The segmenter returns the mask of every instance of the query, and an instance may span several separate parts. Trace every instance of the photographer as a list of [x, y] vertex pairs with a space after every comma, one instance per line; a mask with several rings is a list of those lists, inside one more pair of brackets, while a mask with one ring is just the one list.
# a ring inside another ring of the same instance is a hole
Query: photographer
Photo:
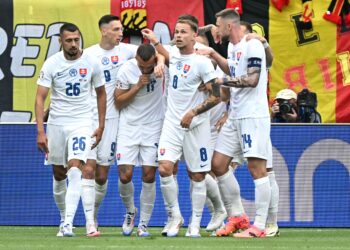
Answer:
[[298, 110], [297, 99], [297, 94], [293, 91], [289, 89], [284, 89], [280, 91], [279, 91], [276, 96], [275, 101], [272, 106], [271, 119], [272, 123], [292, 123], [299, 122]]

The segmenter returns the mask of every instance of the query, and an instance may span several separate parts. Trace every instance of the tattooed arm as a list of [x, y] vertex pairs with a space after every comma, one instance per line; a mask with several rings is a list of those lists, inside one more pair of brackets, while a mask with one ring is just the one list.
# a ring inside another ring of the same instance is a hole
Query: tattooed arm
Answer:
[[185, 114], [181, 121], [181, 126], [184, 128], [189, 128], [193, 118], [194, 117], [207, 111], [216, 105], [220, 102], [220, 86], [216, 83], [215, 79], [212, 79], [212, 80], [206, 83], [206, 88], [208, 91], [209, 95], [207, 99], [201, 104], [191, 110]]
[[230, 87], [243, 88], [252, 87], [252, 88], [256, 87], [259, 81], [260, 76], [261, 68], [257, 67], [249, 67], [247, 71], [247, 75], [245, 75], [237, 77], [229, 77], [226, 79], [225, 80], [222, 85], [225, 86]]

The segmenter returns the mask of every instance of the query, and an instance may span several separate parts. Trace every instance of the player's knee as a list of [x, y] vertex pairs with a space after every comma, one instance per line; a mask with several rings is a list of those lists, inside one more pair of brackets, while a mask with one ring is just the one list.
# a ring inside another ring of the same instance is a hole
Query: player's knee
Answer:
[[67, 177], [66, 172], [67, 174], [67, 169], [62, 166], [54, 166], [53, 169], [53, 175], [56, 181], [61, 181], [66, 179]]
[[206, 173], [201, 173], [203, 172], [199, 173], [196, 173], [190, 172], [191, 180], [195, 182], [200, 182], [204, 180], [205, 178]]
[[98, 175], [100, 176], [95, 176], [95, 182], [100, 185], [102, 186], [103, 185], [107, 182], [107, 176]]
[[221, 176], [225, 174], [228, 170], [228, 167], [223, 164], [222, 163], [220, 160], [213, 158], [212, 161], [212, 171], [215, 175], [216, 176]]
[[159, 164], [158, 170], [161, 177], [165, 177], [173, 175], [173, 168], [167, 164]]
[[155, 171], [150, 171], [143, 173], [142, 180], [143, 182], [148, 183], [153, 183], [155, 180]]
[[86, 165], [83, 167], [82, 176], [85, 179], [94, 179], [95, 175], [95, 171], [93, 167], [89, 165]]

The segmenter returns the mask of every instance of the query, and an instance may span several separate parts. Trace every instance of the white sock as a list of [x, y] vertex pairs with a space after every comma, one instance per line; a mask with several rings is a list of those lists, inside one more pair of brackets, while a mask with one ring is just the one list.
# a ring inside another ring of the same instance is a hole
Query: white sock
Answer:
[[256, 213], [254, 222], [254, 226], [255, 226], [261, 230], [264, 230], [267, 218], [268, 211], [271, 197], [271, 189], [269, 179], [269, 177], [267, 176], [254, 180], [255, 188], [255, 201]]
[[176, 184], [173, 175], [166, 177], [160, 177], [160, 185], [165, 205], [168, 206], [168, 216], [180, 217], [181, 215], [178, 202], [178, 196], [176, 190]]
[[66, 179], [62, 180], [63, 181], [58, 181], [53, 178], [53, 193], [55, 202], [60, 214], [61, 221], [64, 221], [65, 217], [65, 210], [66, 206], [65, 203], [65, 199], [67, 188], [67, 184]]
[[272, 172], [268, 172], [269, 182], [270, 180], [271, 192], [271, 198], [268, 212], [268, 216], [267, 223], [277, 225], [277, 218], [279, 199], [279, 187], [276, 181], [275, 175], [274, 171], [270, 171]]
[[72, 167], [68, 170], [67, 174], [68, 178], [68, 186], [65, 199], [66, 207], [65, 219], [65, 223], [63, 224], [73, 224], [74, 217], [78, 206], [81, 194], [81, 177], [82, 173], [80, 169], [77, 167]]
[[205, 180], [207, 192], [207, 196], [209, 199], [210, 200], [210, 204], [209, 205], [207, 201], [206, 203], [208, 206], [209, 210], [211, 209], [210, 206], [211, 204], [213, 207], [214, 211], [218, 212], [219, 211], [225, 211], [225, 208], [221, 198], [220, 191], [218, 185], [218, 184], [214, 178], [209, 174], [206, 174]]
[[108, 179], [105, 184], [101, 185], [95, 182], [95, 200], [94, 215], [94, 219], [97, 220], [97, 216], [99, 208], [106, 194], [107, 187], [108, 183]]
[[231, 170], [228, 171], [228, 172], [223, 175], [219, 177], [217, 177], [218, 183], [219, 188], [222, 200], [224, 204], [228, 216], [240, 216], [245, 213], [242, 203], [240, 195], [240, 188], [238, 183], [234, 175], [233, 175]]
[[133, 213], [135, 212], [134, 199], [134, 185], [132, 181], [128, 182], [129, 183], [123, 184], [119, 179], [118, 183], [119, 191], [120, 196], [127, 210], [127, 213]]
[[173, 175], [174, 181], [176, 185], [176, 189], [177, 197], [179, 193], [179, 189], [177, 179], [177, 175]]
[[140, 196], [140, 220], [139, 224], [145, 225], [147, 226], [151, 217], [153, 211], [155, 199], [156, 197], [156, 182], [150, 183], [148, 183], [142, 182], [142, 188]]
[[192, 202], [192, 218], [191, 225], [195, 227], [200, 227], [200, 224], [205, 203], [207, 191], [206, 190], [206, 185], [205, 180], [198, 182], [192, 181], [191, 179], [192, 187], [192, 194], [191, 198]]
[[86, 222], [87, 225], [93, 225], [94, 223], [94, 214], [95, 186], [95, 180], [93, 179], [87, 179], [83, 178], [81, 183], [82, 187], [82, 192], [81, 194], [82, 202], [84, 210]]

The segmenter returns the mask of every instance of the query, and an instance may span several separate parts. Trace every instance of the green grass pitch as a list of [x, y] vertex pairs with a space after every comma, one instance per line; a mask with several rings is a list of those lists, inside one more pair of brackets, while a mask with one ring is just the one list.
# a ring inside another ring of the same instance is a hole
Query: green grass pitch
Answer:
[[100, 228], [102, 235], [98, 238], [88, 238], [84, 236], [85, 228], [81, 227], [75, 229], [76, 237], [71, 238], [55, 237], [58, 227], [38, 227], [0, 226], [0, 249], [56, 249], [65, 250], [72, 249], [76, 250], [105, 249], [134, 249], [147, 250], [164, 249], [168, 250], [175, 249], [213, 249], [217, 250], [226, 249], [285, 249], [306, 249], [310, 250], [315, 249], [350, 249], [350, 229], [339, 229], [297, 228], [282, 228], [280, 237], [273, 238], [251, 239], [235, 239], [231, 237], [209, 237], [206, 232], [202, 230], [202, 237], [194, 239], [184, 237], [186, 228], [182, 228], [178, 237], [174, 238], [167, 238], [160, 235], [161, 228], [150, 228], [151, 237], [143, 238], [139, 238], [134, 234], [128, 238], [121, 235], [121, 228], [109, 227], [104, 227]]

